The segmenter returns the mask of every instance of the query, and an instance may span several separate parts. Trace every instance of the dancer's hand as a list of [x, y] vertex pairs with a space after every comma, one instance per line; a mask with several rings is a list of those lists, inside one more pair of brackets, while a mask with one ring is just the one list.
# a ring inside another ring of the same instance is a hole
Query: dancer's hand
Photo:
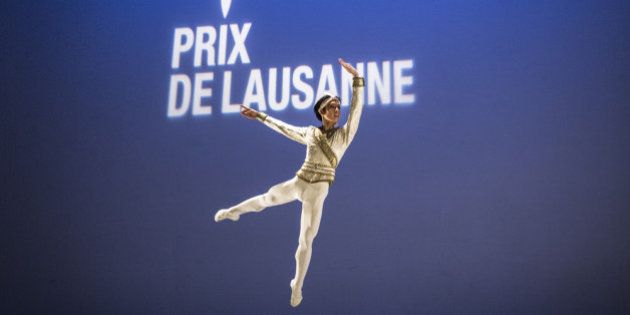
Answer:
[[256, 119], [258, 116], [258, 112], [255, 110], [251, 108], [241, 105], [240, 104], [241, 109], [240, 114], [245, 117], [249, 119]]
[[350, 64], [346, 62], [341, 58], [339, 58], [338, 61], [341, 66], [348, 72], [354, 76], [352, 77], [359, 77], [359, 74], [357, 70]]

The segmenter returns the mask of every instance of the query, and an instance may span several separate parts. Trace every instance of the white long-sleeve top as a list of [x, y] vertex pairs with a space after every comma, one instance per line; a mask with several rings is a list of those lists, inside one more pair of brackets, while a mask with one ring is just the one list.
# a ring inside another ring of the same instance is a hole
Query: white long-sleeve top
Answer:
[[306, 158], [301, 168], [297, 171], [296, 176], [303, 180], [311, 183], [323, 181], [331, 183], [335, 180], [335, 170], [338, 164], [354, 137], [357, 131], [363, 107], [363, 77], [358, 80], [354, 80], [352, 97], [349, 115], [347, 121], [342, 127], [336, 128], [328, 136], [317, 127], [313, 126], [301, 127], [297, 127], [266, 115], [262, 115], [259, 120], [272, 129], [299, 143], [306, 145]]

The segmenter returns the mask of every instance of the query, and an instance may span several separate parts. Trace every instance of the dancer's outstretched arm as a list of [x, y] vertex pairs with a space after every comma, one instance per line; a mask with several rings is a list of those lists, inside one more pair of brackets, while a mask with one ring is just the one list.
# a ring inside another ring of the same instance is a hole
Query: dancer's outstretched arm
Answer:
[[256, 119], [262, 122], [269, 127], [279, 133], [284, 135], [290, 139], [302, 144], [306, 144], [306, 134], [307, 128], [303, 127], [298, 127], [291, 125], [279, 120], [269, 116], [267, 114], [259, 112], [251, 108], [241, 105], [241, 115], [249, 119]]
[[358, 71], [351, 65], [339, 57], [339, 62], [344, 69], [353, 76], [352, 98], [351, 101], [350, 112], [347, 121], [342, 128], [346, 142], [349, 145], [357, 131], [362, 111], [364, 101], [363, 100], [363, 94], [364, 78], [360, 77]]

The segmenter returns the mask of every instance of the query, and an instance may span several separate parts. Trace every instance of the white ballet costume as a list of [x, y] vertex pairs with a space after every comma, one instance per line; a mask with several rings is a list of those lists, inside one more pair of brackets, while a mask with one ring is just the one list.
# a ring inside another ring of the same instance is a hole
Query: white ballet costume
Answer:
[[291, 298], [291, 305], [295, 307], [300, 304], [302, 297], [301, 293], [304, 279], [310, 262], [313, 241], [317, 234], [321, 218], [324, 201], [328, 193], [329, 187], [335, 179], [335, 169], [356, 134], [363, 106], [363, 78], [354, 78], [352, 91], [353, 91], [348, 121], [341, 127], [326, 131], [314, 126], [302, 127], [296, 127], [264, 114], [259, 114], [258, 119], [272, 129], [286, 136], [291, 139], [307, 146], [305, 161], [294, 177], [270, 188], [266, 193], [253, 197], [227, 209], [219, 210], [214, 217], [217, 222], [226, 219], [237, 221], [242, 213], [259, 212], [269, 207], [285, 204], [298, 199], [302, 204], [300, 231], [298, 246], [295, 256], [296, 262], [295, 275], [290, 285], [292, 291]]

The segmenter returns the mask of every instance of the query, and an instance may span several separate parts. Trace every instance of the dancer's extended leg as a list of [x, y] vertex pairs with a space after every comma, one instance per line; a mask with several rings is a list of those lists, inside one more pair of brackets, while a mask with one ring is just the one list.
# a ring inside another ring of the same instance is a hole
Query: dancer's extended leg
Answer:
[[239, 217], [242, 214], [250, 212], [258, 212], [268, 207], [284, 204], [297, 199], [299, 195], [297, 184], [298, 178], [294, 178], [276, 185], [270, 188], [266, 193], [256, 196], [244, 201], [239, 204], [228, 209], [219, 210], [215, 216], [215, 221], [220, 221], [226, 218], [236, 221]]
[[313, 241], [317, 234], [321, 219], [323, 204], [328, 192], [328, 183], [323, 182], [321, 183], [307, 184], [310, 186], [304, 192], [302, 198], [303, 207], [302, 205], [301, 223], [299, 240], [299, 244], [295, 255], [296, 263], [296, 267], [294, 279], [291, 282], [292, 295], [291, 296], [291, 305], [295, 307], [300, 304], [302, 297], [301, 291], [306, 273], [308, 269], [311, 257]]

